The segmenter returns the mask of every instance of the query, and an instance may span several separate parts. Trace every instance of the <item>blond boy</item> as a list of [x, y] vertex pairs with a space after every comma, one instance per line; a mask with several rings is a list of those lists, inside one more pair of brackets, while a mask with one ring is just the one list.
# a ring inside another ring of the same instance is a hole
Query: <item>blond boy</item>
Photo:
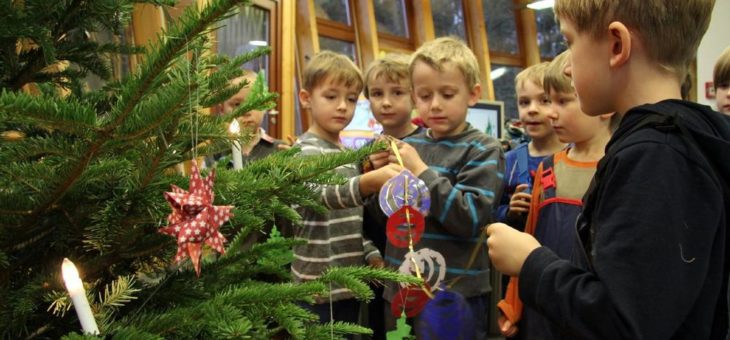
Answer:
[[505, 155], [506, 163], [506, 170], [505, 187], [497, 213], [497, 220], [508, 224], [520, 230], [524, 229], [525, 220], [530, 204], [532, 185], [532, 175], [543, 158], [561, 150], [565, 145], [558, 138], [551, 126], [549, 116], [552, 112], [550, 99], [543, 86], [543, 79], [549, 63], [545, 62], [528, 67], [517, 75], [515, 79], [515, 86], [518, 104], [519, 117], [526, 135], [530, 138], [529, 142], [518, 145], [515, 149], [510, 151]]
[[571, 61], [566, 73], [572, 77], [582, 111], [593, 116], [615, 111], [622, 119], [611, 139], [586, 196], [576, 232], [581, 243], [571, 260], [562, 259], [531, 236], [499, 223], [488, 227], [490, 255], [496, 267], [505, 274], [519, 277], [520, 297], [525, 305], [537, 310], [550, 321], [554, 330], [566, 338], [595, 339], [725, 339], [728, 332], [728, 224], [730, 160], [721, 150], [730, 150], [730, 124], [727, 118], [707, 107], [681, 100], [680, 86], [687, 68], [709, 23], [714, 0], [628, 0], [616, 1], [556, 0], [555, 11], [571, 52]]
[[[419, 48], [411, 58], [410, 67], [412, 90], [416, 108], [429, 126], [427, 131], [404, 139], [399, 148], [405, 166], [426, 183], [430, 191], [431, 207], [425, 223], [425, 234], [415, 246], [415, 251], [442, 257], [446, 266], [430, 268], [432, 278], [438, 277], [439, 272], [446, 275], [439, 288], [436, 282], [429, 282], [434, 292], [446, 286], [462, 295], [470, 306], [475, 327], [471, 329], [463, 328], [452, 334], [453, 338], [469, 338], [486, 339], [489, 287], [489, 262], [485, 248], [481, 248], [473, 261], [468, 260], [472, 251], [478, 247], [478, 240], [483, 226], [492, 221], [496, 201], [501, 195], [504, 156], [499, 141], [474, 128], [466, 122], [467, 109], [479, 99], [481, 92], [478, 61], [472, 51], [460, 40], [448, 37], [429, 41]], [[389, 242], [386, 246], [386, 261], [390, 267], [401, 267], [408, 258], [408, 249], [396, 247]], [[399, 287], [388, 285], [385, 292], [385, 300], [392, 301]], [[390, 162], [397, 162], [395, 155], [390, 155]], [[426, 324], [418, 330], [434, 326]], [[422, 313], [434, 312], [427, 308]]]
[[[399, 166], [389, 165], [362, 175], [357, 165], [349, 164], [335, 169], [336, 173], [351, 179], [344, 185], [329, 185], [320, 187], [322, 203], [329, 209], [324, 215], [308, 209], [301, 209], [302, 220], [301, 227], [295, 231], [296, 236], [307, 239], [307, 244], [294, 247], [294, 260], [291, 267], [296, 281], [306, 281], [318, 278], [328, 267], [352, 266], [368, 264], [375, 267], [383, 267], [382, 256], [372, 243], [362, 236], [363, 199], [379, 190], [385, 181], [399, 172]], [[352, 120], [358, 96], [363, 86], [362, 75], [353, 62], [343, 55], [327, 51], [314, 55], [303, 71], [303, 87], [299, 94], [300, 105], [311, 112], [312, 121], [309, 130], [301, 135], [294, 145], [301, 148], [301, 155], [319, 155], [345, 151], [338, 135]], [[330, 315], [334, 315], [334, 320], [358, 323], [359, 305], [349, 290], [334, 285], [331, 293], [318, 299], [316, 304], [310, 307], [325, 323], [330, 321]]]
[[718, 59], [715, 65], [713, 73], [713, 77], [716, 94], [716, 102], [717, 110], [725, 114], [730, 115], [730, 46], [723, 51], [723, 52]]

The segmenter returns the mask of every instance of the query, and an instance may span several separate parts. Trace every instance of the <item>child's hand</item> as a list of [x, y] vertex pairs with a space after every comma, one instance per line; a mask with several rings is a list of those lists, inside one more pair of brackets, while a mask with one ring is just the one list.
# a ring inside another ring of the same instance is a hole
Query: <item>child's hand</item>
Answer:
[[506, 275], [513, 276], [518, 276], [527, 257], [532, 251], [540, 246], [539, 242], [531, 235], [519, 231], [503, 223], [495, 223], [488, 226], [487, 231], [488, 238], [487, 243], [489, 250], [489, 255], [492, 262], [498, 270]]
[[515, 189], [515, 193], [511, 196], [509, 205], [508, 216], [513, 218], [518, 216], [518, 215], [527, 213], [529, 210], [531, 199], [531, 194], [525, 192], [529, 186], [526, 184], [519, 184]]
[[[397, 144], [400, 155], [402, 160], [405, 167], [409, 170], [416, 176], [418, 176], [426, 170], [428, 169], [428, 166], [423, 162], [415, 149], [410, 145], [404, 142], [400, 141]], [[389, 161], [392, 163], [398, 163], [398, 160], [392, 150], [390, 152]]]
[[367, 261], [369, 266], [373, 268], [380, 269], [384, 268], [385, 266], [383, 258], [379, 256], [375, 255], [376, 256], [371, 256]]
[[500, 331], [503, 336], [508, 337], [513, 337], [517, 334], [518, 330], [518, 328], [502, 314], [500, 312], [500, 314], [497, 320], [499, 328]]
[[373, 169], [378, 169], [388, 164], [389, 162], [388, 158], [390, 154], [386, 151], [382, 151], [374, 154], [369, 155], [368, 158], [370, 162], [373, 167]]
[[396, 164], [388, 164], [388, 165], [361, 175], [359, 185], [361, 196], [366, 197], [374, 193], [378, 192], [384, 183], [391, 178], [399, 174], [403, 169], [402, 167]]
[[296, 138], [290, 135], [287, 135], [286, 138], [286, 142], [282, 143], [277, 145], [277, 149], [280, 150], [286, 150], [290, 149], [295, 142], [296, 142]]

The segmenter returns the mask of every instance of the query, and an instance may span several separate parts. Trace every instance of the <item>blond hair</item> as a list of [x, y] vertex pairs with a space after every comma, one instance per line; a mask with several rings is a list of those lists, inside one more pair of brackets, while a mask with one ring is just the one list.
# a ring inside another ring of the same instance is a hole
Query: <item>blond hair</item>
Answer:
[[539, 87], [543, 87], [543, 79], [547, 68], [549, 64], [548, 62], [543, 62], [528, 67], [516, 75], [515, 80], [515, 88], [522, 88], [525, 82], [529, 81], [533, 83]]
[[550, 94], [553, 91], [560, 93], [572, 93], [576, 91], [572, 85], [571, 80], [564, 72], [566, 67], [570, 61], [570, 51], [564, 51], [549, 63], [545, 69], [543, 81], [543, 87], [546, 93]]
[[443, 65], [448, 62], [454, 64], [460, 71], [466, 80], [467, 85], [470, 89], [479, 83], [480, 71], [477, 59], [474, 54], [464, 42], [457, 38], [453, 37], [441, 37], [423, 44], [412, 56], [410, 62], [409, 71], [411, 75], [416, 62], [420, 61], [439, 71], [443, 71]]
[[387, 81], [396, 83], [402, 80], [406, 80], [410, 85], [409, 68], [409, 59], [408, 55], [392, 53], [386, 55], [382, 58], [376, 60], [371, 63], [366, 70], [364, 78], [365, 82], [364, 89], [364, 96], [369, 99], [369, 91], [368, 82], [372, 79], [377, 79], [385, 76]]
[[344, 55], [330, 51], [323, 51], [318, 53], [308, 62], [303, 71], [303, 89], [310, 92], [324, 81], [328, 79], [344, 86], [349, 87], [354, 85], [358, 88], [358, 92], [362, 90], [364, 84], [361, 72], [358, 68], [349, 58]]
[[675, 74], [680, 81], [684, 78], [689, 64], [694, 57], [702, 37], [708, 28], [715, 0], [556, 0], [554, 11], [557, 17], [571, 21], [579, 33], [587, 33], [596, 38], [607, 32], [608, 24], [615, 21], [621, 22], [637, 35], [648, 53], [649, 58], [666, 70]]
[[714, 87], [717, 88], [721, 86], [721, 84], [727, 85], [730, 84], [730, 47], [727, 47], [722, 53], [718, 59], [714, 67], [713, 76]]

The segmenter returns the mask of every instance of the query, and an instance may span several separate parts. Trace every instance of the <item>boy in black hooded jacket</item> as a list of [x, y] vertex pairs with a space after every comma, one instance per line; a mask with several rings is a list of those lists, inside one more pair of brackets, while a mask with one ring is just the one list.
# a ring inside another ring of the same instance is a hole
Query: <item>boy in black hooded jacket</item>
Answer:
[[730, 208], [730, 120], [707, 107], [679, 100], [681, 80], [709, 23], [714, 0], [556, 0], [555, 11], [571, 50], [571, 65], [565, 70], [573, 79], [583, 111], [592, 115], [615, 111], [623, 118], [609, 143], [585, 200], [585, 205], [576, 227], [582, 245], [571, 261], [563, 260], [529, 236], [502, 224], [493, 224], [488, 227], [490, 255], [496, 267], [506, 274], [519, 277], [520, 299], [551, 321], [556, 333], [567, 339], [725, 339], [728, 331], [728, 212]]

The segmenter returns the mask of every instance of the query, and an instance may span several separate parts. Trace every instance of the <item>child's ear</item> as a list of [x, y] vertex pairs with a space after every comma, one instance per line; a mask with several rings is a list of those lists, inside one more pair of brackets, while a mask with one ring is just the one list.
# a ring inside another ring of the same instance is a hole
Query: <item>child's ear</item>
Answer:
[[477, 103], [481, 96], [481, 85], [477, 82], [472, 88], [470, 92], [470, 96], [469, 100], [468, 105], [471, 106], [475, 105]]
[[301, 107], [304, 109], [308, 109], [310, 108], [311, 100], [311, 95], [307, 90], [301, 89], [298, 94]]
[[629, 61], [632, 50], [632, 46], [631, 33], [627, 27], [623, 23], [616, 21], [609, 23], [608, 30], [610, 43], [611, 55], [609, 65], [612, 67], [619, 67]]

